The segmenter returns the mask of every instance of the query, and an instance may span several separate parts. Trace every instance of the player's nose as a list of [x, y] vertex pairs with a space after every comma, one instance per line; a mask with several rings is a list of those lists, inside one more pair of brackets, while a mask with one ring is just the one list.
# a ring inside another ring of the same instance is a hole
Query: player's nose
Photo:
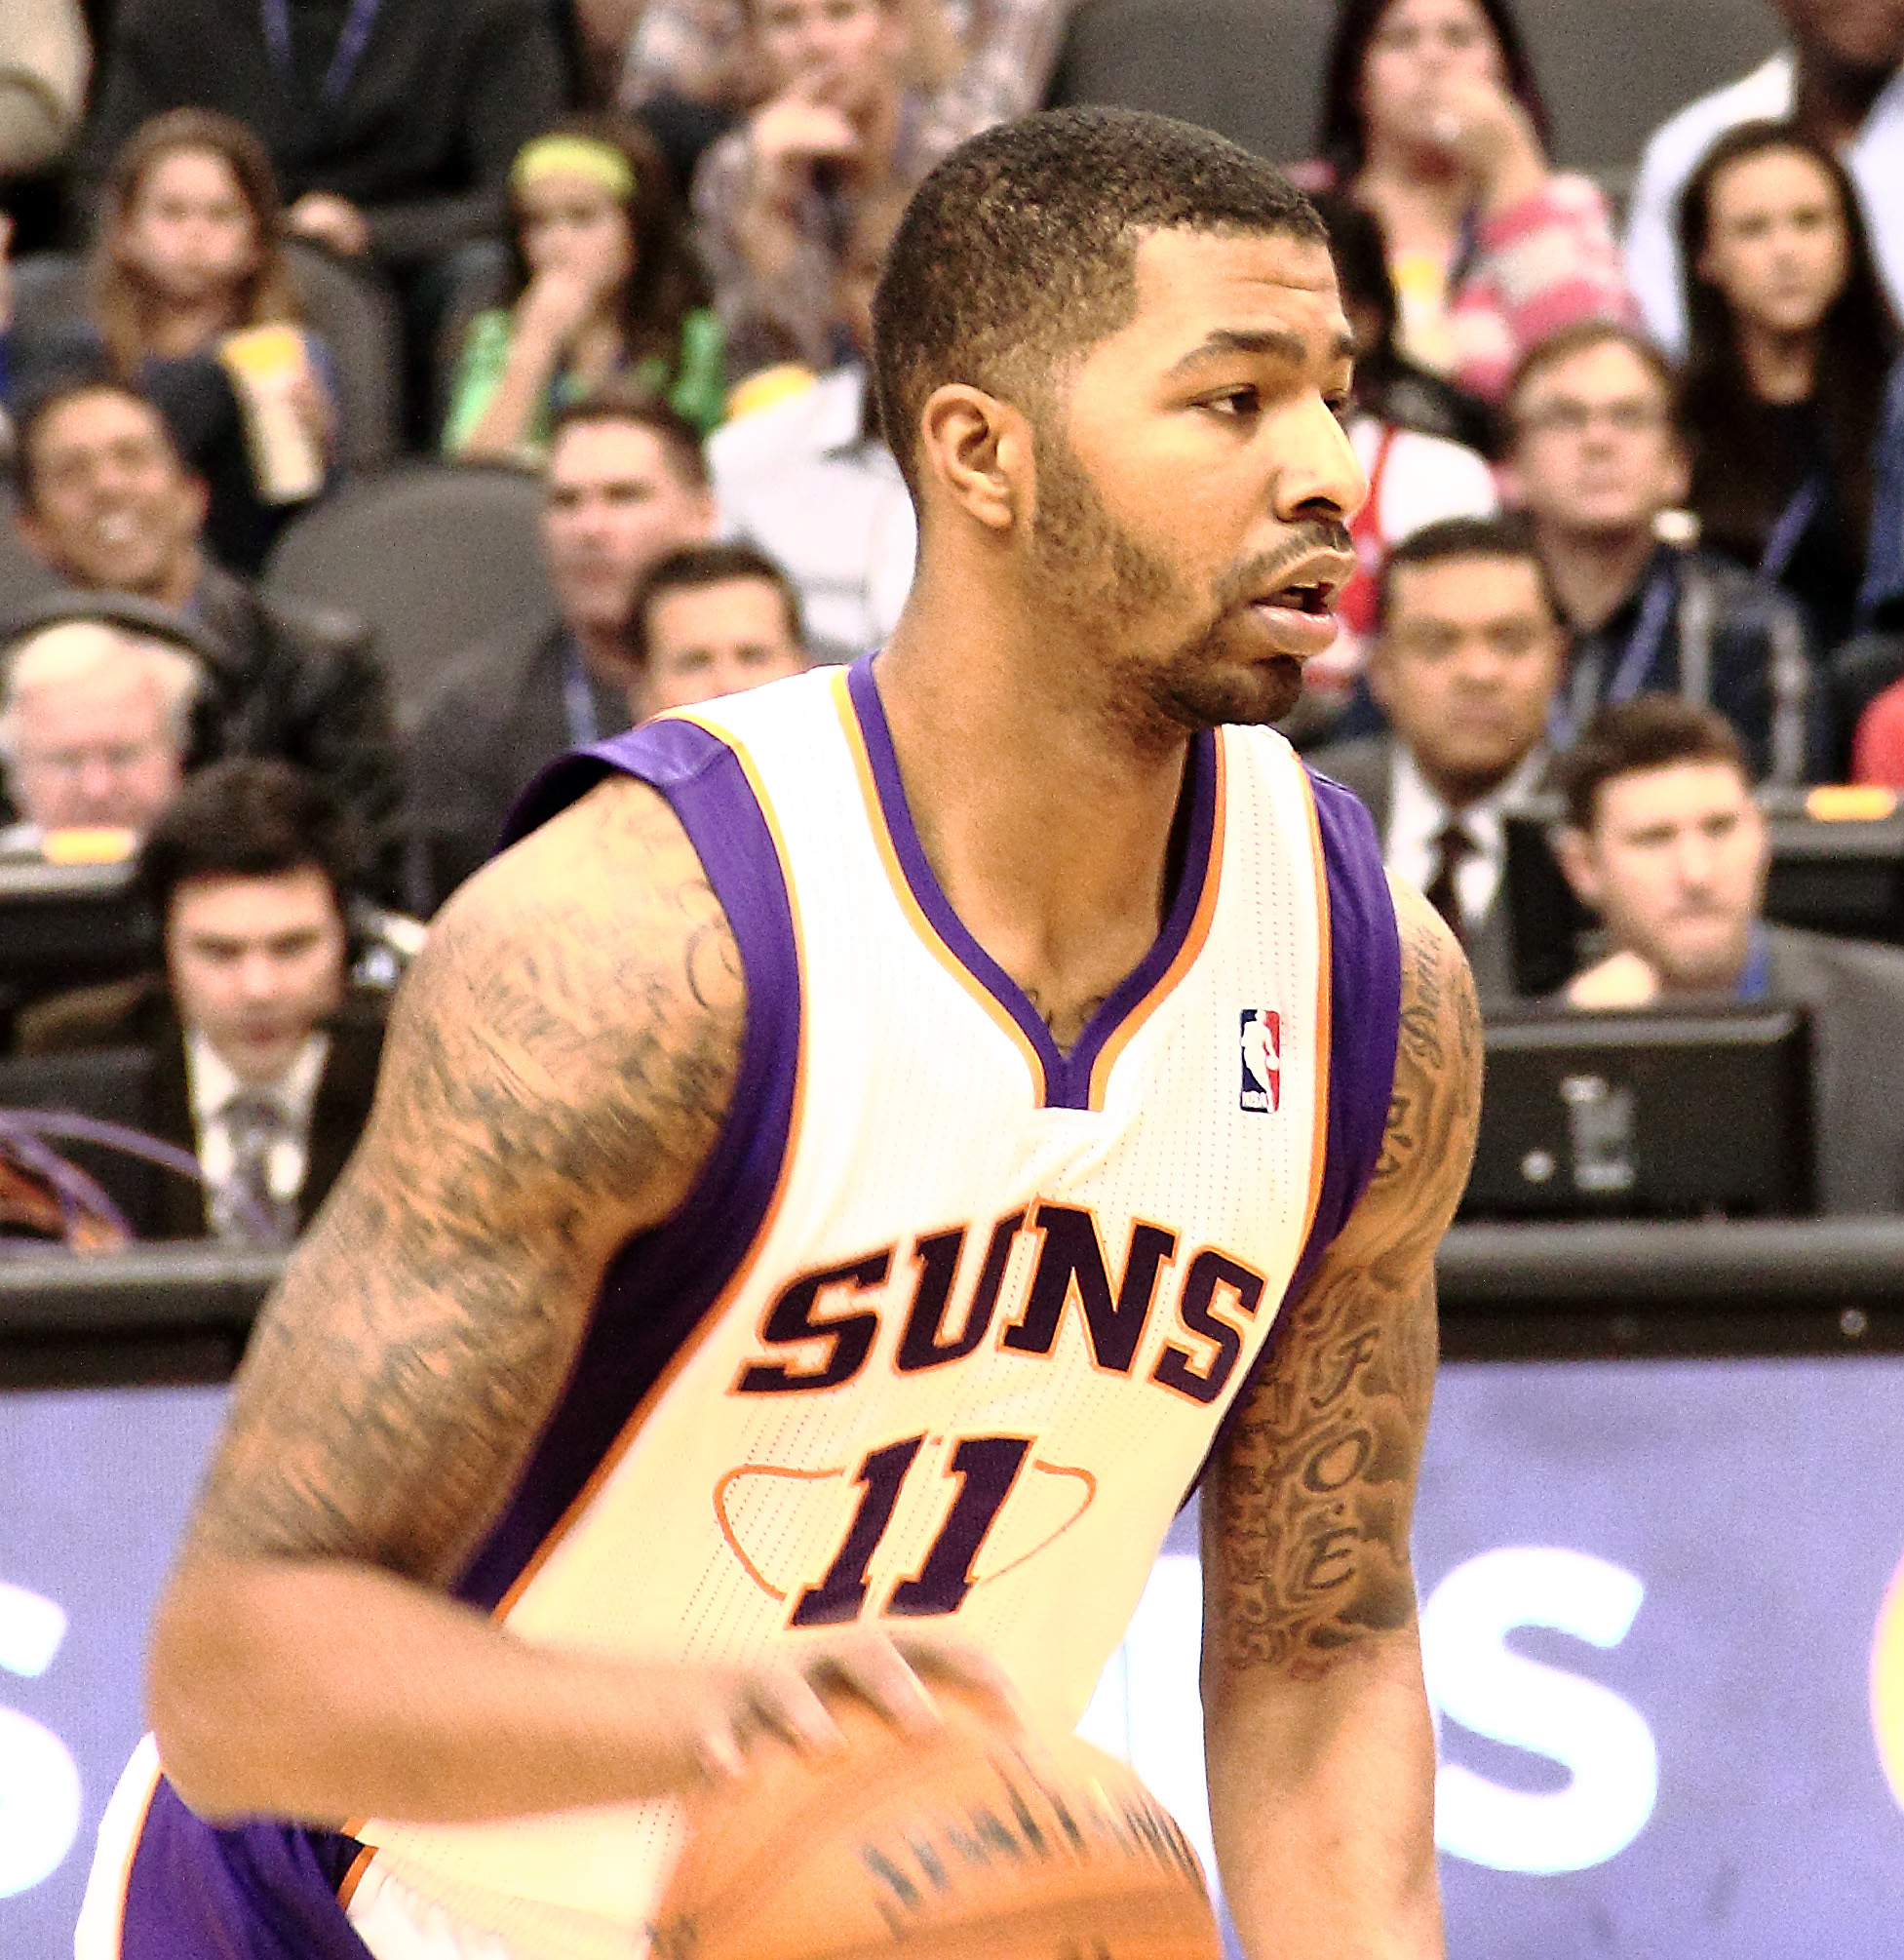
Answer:
[[1342, 424], [1319, 395], [1300, 407], [1279, 450], [1279, 464], [1273, 493], [1275, 515], [1285, 523], [1322, 519], [1347, 523], [1368, 499], [1369, 483]]

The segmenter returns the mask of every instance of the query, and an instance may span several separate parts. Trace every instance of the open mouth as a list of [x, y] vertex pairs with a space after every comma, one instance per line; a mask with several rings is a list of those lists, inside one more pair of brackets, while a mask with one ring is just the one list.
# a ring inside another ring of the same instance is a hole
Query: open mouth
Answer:
[[1324, 615], [1330, 613], [1336, 590], [1329, 581], [1319, 581], [1284, 586], [1262, 603], [1313, 615]]

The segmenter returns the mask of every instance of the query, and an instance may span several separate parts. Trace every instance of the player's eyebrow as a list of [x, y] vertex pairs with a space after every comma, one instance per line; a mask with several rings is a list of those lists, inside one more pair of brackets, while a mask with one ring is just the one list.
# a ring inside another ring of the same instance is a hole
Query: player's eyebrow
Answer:
[[[1181, 358], [1170, 371], [1174, 375], [1209, 360], [1234, 354], [1266, 354], [1297, 366], [1311, 357], [1308, 343], [1299, 334], [1284, 329], [1219, 329], [1212, 332], [1201, 344]], [[1344, 331], [1336, 336], [1329, 349], [1331, 359], [1351, 360], [1355, 351], [1352, 336]]]

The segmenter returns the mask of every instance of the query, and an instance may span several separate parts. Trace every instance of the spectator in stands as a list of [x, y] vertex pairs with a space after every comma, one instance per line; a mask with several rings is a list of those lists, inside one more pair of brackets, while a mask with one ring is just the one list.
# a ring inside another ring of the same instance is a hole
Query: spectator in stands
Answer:
[[507, 175], [519, 150], [565, 107], [564, 58], [548, 0], [383, 0], [381, 7], [331, 0], [119, 0], [102, 65], [102, 86], [86, 150], [86, 176], [97, 180], [137, 126], [164, 110], [187, 105], [221, 110], [254, 129], [269, 151], [288, 204], [289, 230], [345, 259], [374, 264], [399, 282], [410, 333], [412, 367], [427, 370], [436, 324], [473, 242], [487, 254], [504, 226]]
[[646, 0], [570, 0], [566, 8], [571, 69], [574, 75], [577, 106], [599, 110], [613, 106], [617, 98], [628, 57]]
[[450, 398], [444, 437], [446, 453], [470, 457], [539, 458], [554, 409], [620, 374], [658, 394], [705, 434], [723, 417], [726, 395], [722, 334], [688, 242], [666, 162], [651, 137], [636, 126], [578, 116], [525, 145], [513, 167], [511, 273], [506, 306], [482, 313], [469, 326]]
[[1904, 951], [1767, 924], [1761, 916], [1768, 853], [1767, 827], [1752, 799], [1738, 738], [1723, 717], [1674, 697], [1647, 695], [1601, 711], [1554, 766], [1568, 811], [1559, 849], [1574, 892], [1600, 915], [1613, 950], [1569, 983], [1566, 1003], [1583, 1009], [1624, 1008], [1690, 999], [1779, 1000], [1803, 1004], [1810, 1013], [1815, 1149], [1822, 1208], [1834, 1214], [1904, 1210]]
[[[14, 377], [14, 387], [28, 391], [48, 373], [107, 374], [143, 386], [166, 414], [180, 448], [211, 492], [204, 538], [217, 561], [242, 574], [254, 574], [282, 525], [323, 490], [334, 420], [327, 349], [296, 326], [302, 307], [282, 246], [280, 202], [269, 157], [253, 133], [227, 116], [188, 109], [168, 112], [138, 129], [114, 160], [103, 189], [100, 221], [90, 267], [88, 313], [38, 352], [35, 367]], [[12, 367], [8, 337], [0, 333], [0, 374]]]
[[629, 725], [628, 690], [641, 677], [632, 629], [634, 597], [649, 568], [671, 550], [707, 538], [714, 516], [699, 441], [690, 424], [639, 391], [622, 385], [567, 405], [556, 412], [548, 454], [542, 537], [560, 616], [512, 626], [450, 661], [426, 703], [410, 746], [409, 909], [427, 915], [489, 856], [513, 802], [543, 765], [566, 750], [607, 737]]
[[1626, 243], [1627, 270], [1650, 331], [1675, 355], [1684, 353], [1688, 329], [1677, 223], [1682, 191], [1710, 147], [1727, 131], [1742, 123], [1791, 119], [1812, 139], [1843, 159], [1860, 193], [1881, 269], [1894, 306], [1904, 314], [1904, 5], [1897, 0], [1774, 0], [1790, 30], [1793, 45], [1745, 77], [1691, 103], [1657, 130], [1645, 147], [1630, 208]]
[[1483, 998], [1501, 998], [1515, 991], [1504, 892], [1508, 843], [1504, 816], [1539, 787], [1549, 762], [1545, 731], [1564, 662], [1564, 638], [1538, 558], [1522, 530], [1499, 520], [1461, 518], [1418, 529], [1388, 555], [1379, 580], [1377, 630], [1368, 680], [1392, 730], [1314, 751], [1310, 764], [1361, 796], [1375, 819], [1388, 871], [1420, 889], [1463, 940]]
[[25, 634], [8, 650], [0, 676], [0, 770], [16, 820], [0, 830], [0, 854], [38, 853], [49, 834], [76, 830], [119, 830], [142, 836], [179, 785], [190, 741], [193, 708], [207, 679], [203, 665], [181, 648], [100, 623], [69, 620]]
[[[881, 645], [896, 623], [912, 582], [916, 550], [916, 519], [900, 471], [880, 434], [865, 358], [859, 353], [828, 373], [726, 423], [708, 441], [707, 455], [722, 533], [753, 544], [785, 569], [798, 591], [813, 658], [847, 661]], [[856, 348], [865, 346], [863, 318], [852, 329]]]
[[1684, 407], [1693, 464], [1690, 500], [1707, 541], [1800, 600], [1811, 624], [1816, 657], [1828, 656], [1850, 633], [1867, 556], [1874, 487], [1873, 444], [1900, 341], [1897, 327], [1875, 272], [1854, 189], [1835, 156], [1788, 125], [1759, 123], [1736, 127], [1715, 143], [1688, 185], [1679, 219], [1690, 329]]
[[1507, 481], [1512, 498], [1526, 513], [1572, 640], [1569, 669], [1555, 715], [1564, 734], [1583, 725], [1601, 704], [1666, 690], [1720, 709], [1739, 731], [1756, 774], [1794, 784], [1815, 773], [1817, 711], [1803, 613], [1786, 595], [1763, 588], [1729, 559], [1687, 543], [1671, 522], [1686, 499], [1690, 472], [1678, 415], [1678, 378], [1663, 354], [1638, 332], [1614, 322], [1588, 322], [1560, 330], [1523, 356], [1506, 400], [1514, 439]]
[[1396, 346], [1397, 303], [1385, 261], [1379, 226], [1370, 214], [1347, 198], [1325, 192], [1315, 200], [1329, 231], [1344, 310], [1355, 337], [1354, 411], [1348, 422], [1348, 435], [1369, 485], [1368, 497], [1350, 527], [1361, 569], [1336, 603], [1341, 629], [1335, 647], [1305, 664], [1303, 698], [1281, 729], [1303, 748], [1330, 733], [1356, 693], [1374, 625], [1376, 582], [1387, 551], [1418, 528], [1452, 517], [1492, 517], [1498, 507], [1494, 477], [1483, 455], [1455, 436], [1457, 429], [1478, 434], [1493, 421], [1486, 408], [1403, 357]]
[[[913, 47], [913, 64], [922, 88], [916, 142], [920, 160], [927, 170], [967, 137], [990, 125], [1029, 113], [1042, 104], [1057, 62], [1072, 0], [901, 0]], [[622, 84], [622, 106], [643, 114], [689, 155], [719, 128], [716, 118], [736, 116], [756, 106], [765, 90], [760, 74], [759, 22], [749, 17], [756, 0], [646, 0], [629, 53]]]
[[154, 1058], [144, 1107], [127, 1119], [198, 1156], [208, 1184], [202, 1195], [170, 1179], [167, 1235], [285, 1244], [306, 1226], [342, 1169], [369, 1114], [382, 1038], [380, 1006], [348, 987], [346, 904], [358, 867], [355, 825], [317, 779], [281, 762], [242, 758], [207, 768], [182, 789], [147, 839], [140, 857], [140, 878], [164, 931], [165, 972], [57, 997], [20, 1016], [20, 1052], [43, 1054], [107, 1047], [144, 1047]]
[[695, 174], [692, 199], [701, 244], [727, 334], [730, 378], [789, 361], [822, 373], [853, 356], [856, 317], [865, 311], [885, 247], [909, 194], [935, 161], [921, 148], [925, 101], [908, 83], [911, 37], [904, 0], [750, 0], [749, 23], [768, 94], [764, 104], [707, 150]]
[[85, 19], [77, 0], [8, 0], [0, 9], [0, 179], [38, 171], [57, 161], [76, 130], [84, 104], [91, 54]]
[[1587, 316], [1631, 317], [1632, 309], [1603, 198], [1588, 178], [1551, 171], [1546, 113], [1508, 0], [1342, 0], [1328, 61], [1318, 161], [1298, 174], [1308, 189], [1341, 189], [1380, 219], [1401, 310], [1401, 344], [1410, 357], [1490, 401], [1498, 397], [1521, 351], [1557, 327]]
[[[352, 808], [382, 848], [402, 804], [401, 766], [383, 677], [364, 627], [337, 614], [299, 611], [270, 601], [208, 561], [200, 543], [207, 493], [181, 460], [164, 418], [148, 398], [124, 383], [80, 380], [60, 384], [24, 406], [19, 422], [16, 466], [20, 501], [18, 523], [22, 540], [77, 593], [54, 608], [69, 615], [121, 614], [201, 647], [210, 665], [209, 738], [212, 754], [276, 755], [313, 769]], [[125, 606], [109, 595], [132, 595], [146, 608]]]
[[648, 572], [633, 605], [631, 637], [640, 671], [628, 694], [630, 718], [637, 720], [746, 690], [805, 670], [798, 593], [780, 567], [752, 547], [729, 543], [690, 546], [671, 552]]

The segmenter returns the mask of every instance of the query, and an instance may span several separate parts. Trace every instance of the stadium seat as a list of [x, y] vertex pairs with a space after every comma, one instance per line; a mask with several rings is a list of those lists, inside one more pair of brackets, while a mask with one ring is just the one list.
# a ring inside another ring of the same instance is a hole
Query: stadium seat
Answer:
[[[1312, 155], [1327, 47], [1337, 11], [1329, 0], [1082, 0], [1073, 16], [1051, 95], [1053, 104], [1102, 102], [1154, 109], [1212, 127], [1273, 160], [1291, 162]], [[1521, 0], [1517, 8], [1555, 124], [1557, 161], [1568, 167], [1591, 171], [1623, 192], [1648, 134], [1684, 103], [1759, 64], [1781, 44], [1781, 28], [1767, 0]]]
[[1311, 155], [1319, 109], [1324, 56], [1335, 16], [1330, 0], [1083, 0], [1073, 14], [1051, 92], [1051, 105], [1098, 103], [1151, 109], [1210, 127], [1272, 160], [1289, 163]]
[[[399, 333], [394, 299], [318, 249], [294, 243], [287, 248], [311, 330], [325, 340], [334, 364], [338, 392], [339, 460], [348, 471], [365, 472], [384, 467], [396, 453], [400, 380]], [[46, 253], [22, 257], [15, 267], [14, 365], [19, 373], [30, 373], [50, 343], [85, 312], [85, 260], [78, 253]]]
[[412, 715], [430, 681], [450, 654], [517, 619], [549, 614], [553, 608], [536, 529], [542, 492], [536, 477], [507, 467], [415, 463], [352, 486], [290, 526], [274, 550], [262, 581], [267, 595], [350, 612], [371, 623], [401, 717]]
[[1535, 67], [1554, 121], [1557, 160], [1566, 167], [1587, 171], [1623, 196], [1647, 138], [1660, 123], [1690, 101], [1758, 66], [1784, 43], [1783, 29], [1768, 0], [1519, 0], [1517, 12], [1528, 36]]
[[16, 520], [17, 503], [13, 491], [0, 489], [0, 629], [17, 619], [42, 598], [60, 589], [60, 579], [43, 563], [31, 554], [19, 536]]

